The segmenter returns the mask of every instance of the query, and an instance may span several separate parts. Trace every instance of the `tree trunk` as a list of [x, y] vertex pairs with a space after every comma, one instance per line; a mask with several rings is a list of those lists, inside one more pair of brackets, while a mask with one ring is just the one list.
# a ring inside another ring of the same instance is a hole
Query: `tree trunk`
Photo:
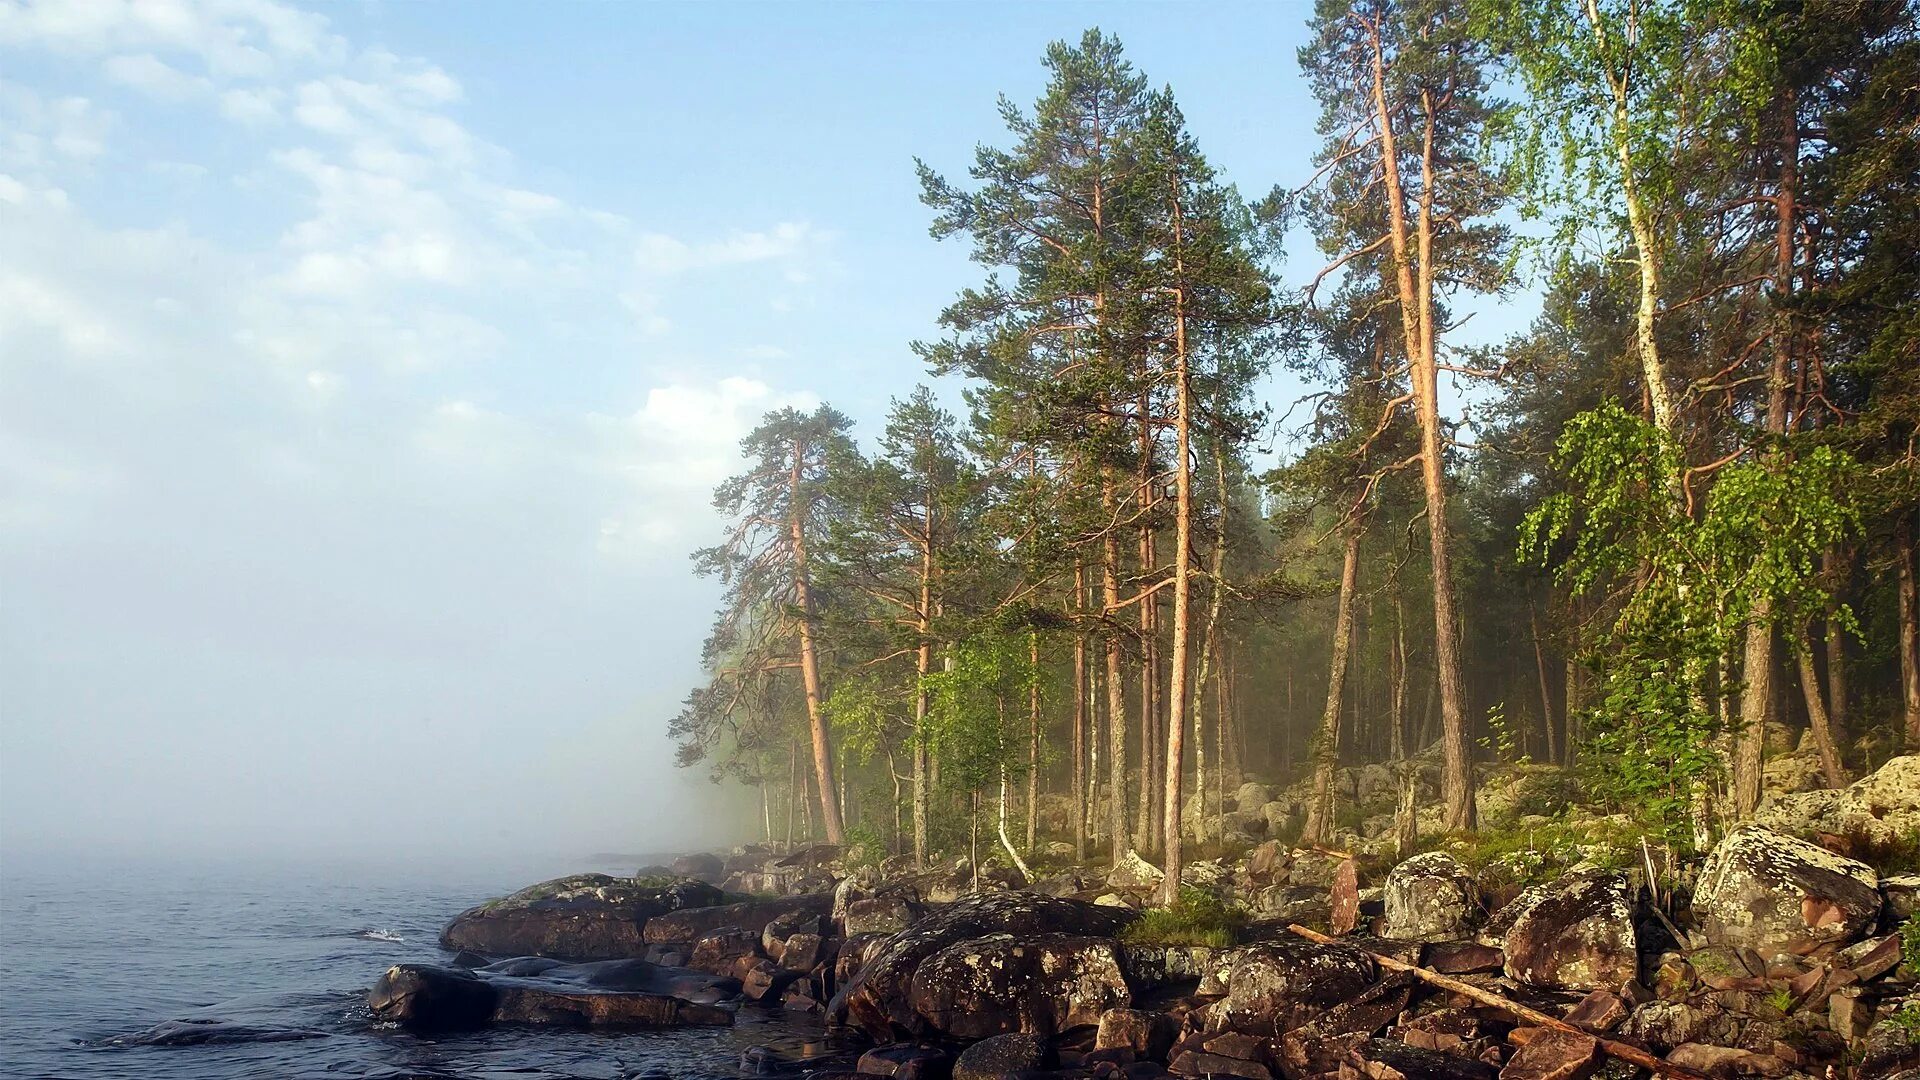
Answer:
[[[1158, 735], [1158, 605], [1156, 593], [1139, 601], [1137, 613], [1140, 647], [1139, 745], [1142, 780], [1136, 823], [1136, 845], [1150, 855], [1155, 845], [1154, 822], [1157, 799], [1148, 794], [1159, 764], [1160, 750]], [[1140, 418], [1138, 495], [1141, 518], [1138, 540], [1139, 580], [1142, 591], [1149, 587], [1157, 570], [1157, 554], [1151, 509], [1157, 502], [1154, 487], [1151, 397], [1143, 391], [1139, 404]]]
[[[1070, 772], [1073, 790], [1072, 809], [1073, 816], [1072, 835], [1076, 863], [1085, 864], [1087, 856], [1087, 819], [1089, 802], [1087, 788], [1087, 685], [1086, 642], [1084, 633], [1076, 629], [1074, 640], [1073, 664], [1074, 680], [1071, 744], [1072, 760]], [[1076, 561], [1074, 586], [1075, 608], [1082, 608], [1086, 599], [1085, 567], [1083, 563]]]
[[[1837, 739], [1844, 741], [1847, 733], [1849, 688], [1848, 683], [1845, 632], [1837, 617], [1837, 600], [1829, 606], [1824, 628], [1824, 642], [1827, 667], [1827, 696], [1829, 719]], [[1843, 594], [1846, 587], [1847, 553], [1837, 546], [1824, 553], [1823, 559], [1825, 575], [1836, 598]]]
[[[1164, 873], [1161, 898], [1163, 904], [1172, 905], [1178, 899], [1182, 868], [1181, 825], [1184, 770], [1184, 740], [1187, 711], [1191, 551], [1192, 547], [1191, 390], [1186, 343], [1183, 284], [1175, 291], [1175, 395], [1175, 481], [1176, 493], [1172, 631], [1165, 758], [1165, 800], [1162, 808]], [[1174, 199], [1175, 271], [1183, 283], [1184, 273], [1180, 245], [1179, 204]]]
[[1450, 576], [1450, 548], [1442, 437], [1438, 412], [1435, 318], [1432, 271], [1434, 113], [1429, 101], [1425, 118], [1418, 228], [1418, 285], [1410, 247], [1393, 114], [1385, 99], [1385, 53], [1376, 33], [1372, 43], [1373, 103], [1380, 137], [1382, 173], [1385, 187], [1403, 335], [1420, 436], [1421, 471], [1428, 522], [1435, 624], [1434, 652], [1443, 732], [1443, 794], [1450, 831], [1472, 830], [1475, 818], [1469, 737], [1466, 724], [1453, 586]]
[[1916, 597], [1914, 538], [1911, 511], [1904, 511], [1895, 534], [1895, 551], [1898, 599], [1898, 637], [1904, 729], [1908, 751], [1920, 750], [1920, 631], [1915, 624], [1920, 621], [1920, 598]]
[[1352, 636], [1353, 598], [1357, 583], [1359, 554], [1362, 532], [1357, 524], [1350, 522], [1346, 529], [1342, 568], [1331, 648], [1331, 658], [1327, 696], [1320, 726], [1311, 743], [1310, 754], [1314, 766], [1312, 791], [1302, 841], [1307, 844], [1325, 844], [1331, 837], [1334, 815], [1333, 784], [1338, 758], [1339, 720]]
[[934, 523], [933, 497], [929, 491], [926, 501], [920, 570], [920, 585], [916, 622], [918, 644], [915, 655], [916, 673], [911, 767], [912, 771], [911, 788], [913, 841], [916, 868], [926, 869], [929, 850], [930, 783], [928, 714], [929, 696], [926, 680], [931, 672], [931, 620], [933, 612], [933, 537]]
[[[1773, 276], [1773, 318], [1766, 426], [1770, 444], [1767, 459], [1777, 464], [1783, 451], [1777, 444], [1787, 432], [1787, 397], [1793, 352], [1792, 331], [1785, 305], [1791, 296], [1794, 281], [1798, 142], [1798, 120], [1795, 96], [1789, 88], [1780, 99], [1780, 174], [1776, 189], [1776, 228]], [[1736, 737], [1734, 792], [1735, 813], [1743, 819], [1756, 812], [1761, 798], [1766, 716], [1773, 669], [1773, 612], [1771, 602], [1763, 597], [1754, 604], [1746, 630], [1741, 721]]]
[[1545, 757], [1548, 762], [1558, 761], [1559, 756], [1557, 746], [1550, 688], [1536, 611], [1530, 592], [1528, 597], [1530, 629], [1532, 637], [1541, 702], [1546, 751]]
[[806, 506], [802, 497], [802, 474], [804, 447], [796, 446], [790, 477], [789, 501], [792, 509], [789, 525], [791, 536], [794, 580], [793, 584], [798, 615], [801, 669], [811, 736], [816, 787], [819, 792], [821, 815], [828, 843], [842, 844], [845, 834], [835, 793], [829, 732], [822, 710], [822, 692], [813, 627], [815, 617], [810, 585], [805, 524]]
[[1796, 651], [1800, 681], [1809, 719], [1809, 725], [1817, 747], [1826, 784], [1831, 788], [1841, 788], [1851, 782], [1841, 758], [1827, 711], [1822, 701], [1810, 635], [1803, 627], [1799, 647]]
[[1037, 631], [1029, 630], [1029, 742], [1026, 802], [1026, 850], [1032, 853], [1037, 843], [1040, 740], [1039, 649]]
[[[1127, 716], [1125, 708], [1120, 642], [1116, 631], [1109, 627], [1104, 642], [1107, 691], [1109, 812], [1112, 864], [1117, 867], [1132, 849], [1129, 836], [1126, 773]], [[1118, 565], [1119, 559], [1117, 535], [1109, 528], [1102, 540], [1102, 588], [1105, 610], [1109, 613], [1116, 611], [1119, 603]], [[1109, 473], [1103, 488], [1105, 506], [1110, 516], [1114, 509], [1114, 482]]]

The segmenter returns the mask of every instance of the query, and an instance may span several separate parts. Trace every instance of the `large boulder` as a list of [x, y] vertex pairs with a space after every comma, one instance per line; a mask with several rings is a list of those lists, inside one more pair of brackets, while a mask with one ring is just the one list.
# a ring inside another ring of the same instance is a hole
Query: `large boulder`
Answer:
[[492, 1024], [525, 1024], [576, 1027], [659, 1027], [732, 1024], [733, 1014], [727, 1009], [658, 992], [661, 986], [686, 985], [678, 973], [656, 969], [642, 961], [622, 961], [614, 965], [523, 965], [498, 971], [474, 971], [434, 965], [404, 964], [389, 968], [368, 995], [368, 1004], [376, 1018], [417, 1030], [456, 1030]]
[[717, 929], [728, 926], [752, 930], [757, 934], [770, 922], [789, 916], [826, 916], [832, 907], [833, 894], [824, 892], [768, 900], [685, 908], [650, 919], [644, 929], [644, 941], [651, 943], [690, 943]]
[[1703, 933], [1715, 943], [1753, 949], [1767, 957], [1783, 951], [1804, 955], [1827, 945], [1844, 944], [1856, 939], [1877, 920], [1882, 902], [1877, 875], [1870, 867], [1799, 839], [1759, 826], [1747, 826], [1731, 832], [1705, 861], [1694, 896], [1693, 913]]
[[1492, 917], [1487, 932], [1499, 936], [1508, 977], [1533, 987], [1590, 990], [1617, 990], [1638, 977], [1638, 947], [1633, 918], [1637, 893], [1624, 875], [1600, 870], [1571, 873], [1555, 882], [1530, 888]]
[[1896, 845], [1920, 830], [1920, 754], [1892, 758], [1879, 769], [1844, 789], [1770, 794], [1755, 821], [1794, 835], [1811, 836], [1822, 833], [1849, 838], [1852, 842], [1880, 846]]
[[719, 856], [709, 853], [694, 853], [677, 857], [669, 866], [670, 872], [675, 876], [699, 879], [711, 883], [717, 883], [726, 876], [726, 864]]
[[1451, 856], [1441, 852], [1431, 852], [1406, 859], [1389, 872], [1384, 888], [1385, 937], [1403, 940], [1440, 941], [1465, 937], [1482, 913], [1478, 891], [1472, 876]]
[[1282, 938], [1236, 949], [1224, 959], [1226, 996], [1221, 1005], [1224, 1023], [1232, 1029], [1276, 1037], [1362, 993], [1374, 982], [1378, 971], [1372, 958], [1359, 949], [1344, 944], [1322, 944], [1295, 938]]
[[976, 1038], [1016, 1031], [1053, 1035], [1073, 1028], [1096, 1025], [1107, 1010], [1128, 1005], [1132, 999], [1117, 944], [1110, 939], [1053, 934], [1017, 938], [1007, 933], [955, 943], [925, 959], [915, 970], [909, 992], [910, 1007], [934, 1029], [953, 1037]]
[[1066, 934], [1089, 937], [1111, 937], [1138, 915], [1130, 910], [1028, 892], [975, 893], [931, 911], [912, 926], [883, 940], [856, 974], [844, 984], [828, 1007], [829, 1018], [836, 1023], [856, 1023], [882, 1042], [892, 1038], [895, 1027], [913, 1031], [927, 1026], [913, 1009], [908, 998], [914, 974], [921, 963], [952, 944], [995, 934], [1029, 937], [1042, 934]]
[[466, 950], [492, 956], [538, 955], [567, 960], [585, 961], [641, 957], [646, 951], [645, 927], [652, 919], [678, 911], [721, 904], [725, 895], [708, 883], [687, 879], [661, 885], [600, 874], [584, 874], [547, 881], [464, 911], [455, 917], [441, 935], [441, 946], [452, 951]]

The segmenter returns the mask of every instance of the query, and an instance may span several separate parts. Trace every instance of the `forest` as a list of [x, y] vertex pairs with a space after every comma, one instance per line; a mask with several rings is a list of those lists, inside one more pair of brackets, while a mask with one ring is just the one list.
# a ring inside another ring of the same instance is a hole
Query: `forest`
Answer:
[[[767, 843], [844, 845], [870, 859], [994, 861], [1030, 876], [1037, 864], [1153, 862], [1175, 899], [1184, 863], [1240, 840], [1231, 796], [1250, 777], [1305, 793], [1294, 818], [1249, 825], [1306, 845], [1410, 849], [1482, 825], [1484, 788], [1498, 777], [1551, 765], [1570, 793], [1552, 813], [1619, 816], [1669, 850], [1698, 851], [1767, 802], [1777, 755], [1803, 748], [1817, 786], [1838, 787], [1920, 742], [1920, 656], [1915, 571], [1920, 485], [1920, 6], [1908, 0], [1318, 0], [1297, 64], [1321, 107], [1311, 181], [1297, 188], [1217, 175], [1167, 89], [1098, 29], [1044, 49], [1045, 91], [1030, 106], [1004, 100], [964, 176], [918, 167], [933, 240], [965, 248], [979, 273], [913, 344], [885, 430], [862, 434], [833, 407], [770, 412], [742, 445], [747, 468], [713, 493], [727, 529], [693, 559], [725, 592], [703, 652], [707, 675], [670, 726], [683, 763], [745, 786]], [[1462, 324], [1528, 288], [1543, 298], [1531, 327], [1494, 345], [1460, 343]], [[1313, 388], [1302, 400], [1259, 400], [1278, 371]], [[1360, 767], [1391, 780], [1361, 792], [1349, 778]], [[1282, 263], [1311, 270], [1305, 288], [1282, 284]]]

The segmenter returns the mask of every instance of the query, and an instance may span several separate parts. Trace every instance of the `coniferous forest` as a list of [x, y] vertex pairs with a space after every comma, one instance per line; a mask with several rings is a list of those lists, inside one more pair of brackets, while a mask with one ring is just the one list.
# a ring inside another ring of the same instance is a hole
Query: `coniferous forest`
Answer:
[[[1164, 868], [1161, 902], [1177, 898], [1183, 863], [1269, 838], [1330, 850], [1409, 854], [1452, 836], [1520, 832], [1543, 851], [1577, 829], [1626, 828], [1667, 854], [1698, 852], [1784, 795], [1843, 786], [1920, 743], [1920, 639], [1915, 560], [1920, 494], [1920, 8], [1892, 0], [1319, 0], [1297, 64], [1321, 106], [1311, 182], [1297, 188], [1216, 173], [1177, 99], [1100, 30], [1044, 49], [1045, 90], [1034, 103], [1005, 102], [963, 174], [918, 166], [932, 239], [970, 254], [978, 273], [911, 345], [884, 429], [860, 432], [834, 407], [770, 412], [743, 444], [747, 468], [713, 493], [727, 526], [693, 561], [725, 590], [703, 653], [708, 675], [671, 725], [682, 758], [754, 797], [761, 841], [847, 845], [848, 857], [994, 867], [1026, 877], [1071, 862]], [[1464, 340], [1462, 325], [1528, 289], [1543, 297], [1531, 327], [1494, 345]], [[1308, 384], [1304, 399], [1265, 400], [1279, 373]], [[1255, 781], [1284, 793], [1251, 808], [1240, 786]]]

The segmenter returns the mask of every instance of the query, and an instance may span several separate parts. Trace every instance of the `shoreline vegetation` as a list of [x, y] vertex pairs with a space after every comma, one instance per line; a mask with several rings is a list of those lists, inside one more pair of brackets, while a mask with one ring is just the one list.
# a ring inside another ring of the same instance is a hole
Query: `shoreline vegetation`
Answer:
[[[1920, 485], [1920, 33], [1911, 1], [1319, 0], [1297, 60], [1322, 109], [1311, 181], [1253, 198], [1210, 166], [1177, 103], [1098, 29], [1045, 50], [1046, 89], [1029, 108], [1009, 102], [961, 176], [916, 163], [934, 240], [963, 245], [981, 271], [911, 350], [965, 405], [956, 416], [928, 386], [906, 389], [869, 445], [832, 406], [772, 411], [741, 445], [747, 468], [714, 491], [726, 529], [693, 562], [724, 588], [697, 685], [670, 727], [681, 759], [755, 799], [756, 843], [637, 872], [556, 879], [460, 913], [441, 940], [452, 962], [392, 968], [369, 997], [379, 1019], [425, 1030], [501, 1023], [607, 1027], [725, 1024], [746, 1007], [820, 1017], [829, 1051], [813, 1061], [755, 1055], [755, 1072], [933, 1078], [1226, 1076], [1390, 1080], [1713, 1080], [1920, 1076], [1920, 612], [1914, 555]], [[1532, 326], [1493, 345], [1464, 345], [1461, 325], [1526, 286], [1543, 297]], [[1258, 400], [1277, 372], [1312, 388], [1297, 402]], [[1301, 289], [1282, 285], [1282, 262], [1317, 268]]]

